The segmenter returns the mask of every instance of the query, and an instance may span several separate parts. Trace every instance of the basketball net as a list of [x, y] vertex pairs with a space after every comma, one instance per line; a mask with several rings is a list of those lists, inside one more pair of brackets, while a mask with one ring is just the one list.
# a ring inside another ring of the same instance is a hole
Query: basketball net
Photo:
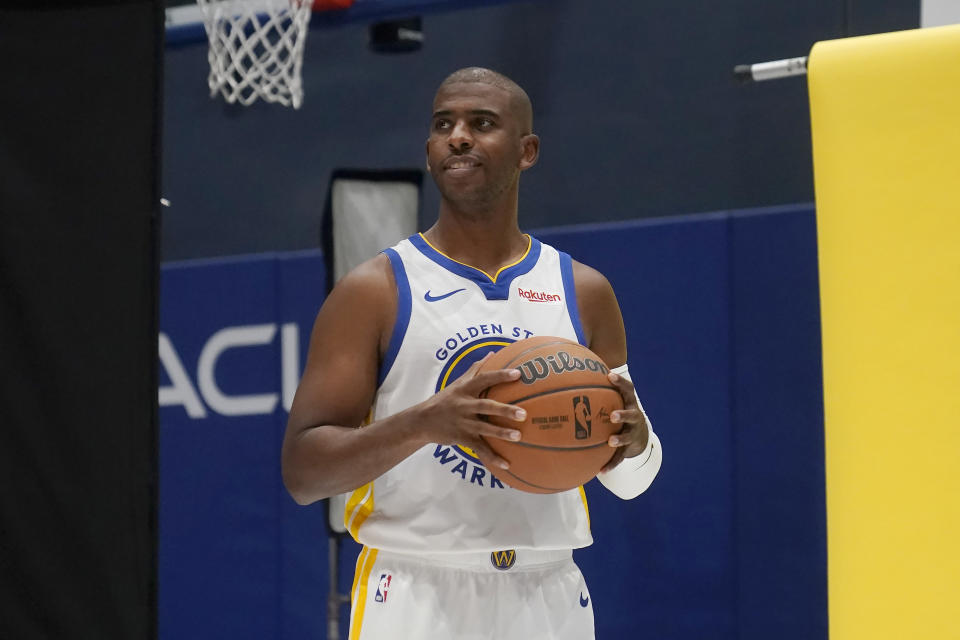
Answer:
[[259, 99], [299, 108], [304, 100], [301, 73], [305, 41], [312, 8], [312, 0], [196, 0], [202, 10], [209, 43], [208, 59], [211, 66], [208, 81], [211, 97], [220, 92], [228, 103], [239, 102], [246, 106]]

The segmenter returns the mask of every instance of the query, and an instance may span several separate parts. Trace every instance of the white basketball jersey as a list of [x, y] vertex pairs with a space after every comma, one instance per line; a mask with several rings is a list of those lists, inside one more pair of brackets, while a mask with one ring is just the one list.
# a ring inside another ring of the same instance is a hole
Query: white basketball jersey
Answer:
[[[383, 365], [373, 408], [374, 421], [392, 415], [426, 399], [454, 381], [485, 354], [526, 337], [548, 335], [584, 342], [578, 314], [570, 257], [530, 237], [527, 253], [518, 261], [501, 269], [494, 277], [445, 256], [418, 234], [387, 250], [398, 289], [397, 318]], [[356, 541], [374, 548], [400, 552], [456, 552], [507, 549], [572, 549], [592, 544], [586, 498], [582, 488], [555, 494], [532, 494], [509, 488], [467, 448], [454, 445], [428, 444], [382, 475], [348, 496], [344, 522]]]

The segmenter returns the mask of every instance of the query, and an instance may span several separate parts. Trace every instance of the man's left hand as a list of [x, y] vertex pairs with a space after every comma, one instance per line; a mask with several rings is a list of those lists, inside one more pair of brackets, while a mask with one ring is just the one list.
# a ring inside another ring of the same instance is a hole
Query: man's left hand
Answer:
[[618, 389], [623, 399], [624, 409], [611, 412], [610, 418], [612, 423], [620, 423], [624, 425], [620, 432], [609, 437], [608, 446], [616, 448], [616, 452], [608, 463], [604, 467], [600, 472], [606, 472], [611, 470], [615, 467], [626, 457], [634, 457], [646, 450], [649, 438], [649, 429], [643, 412], [638, 404], [634, 386], [631, 381], [610, 371], [608, 378]]

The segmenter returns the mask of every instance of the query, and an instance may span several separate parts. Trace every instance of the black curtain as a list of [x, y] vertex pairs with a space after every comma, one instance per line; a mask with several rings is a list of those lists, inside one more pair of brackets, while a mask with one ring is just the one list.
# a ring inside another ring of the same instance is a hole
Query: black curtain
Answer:
[[135, 639], [156, 637], [157, 460], [156, 365], [161, 78], [164, 30], [162, 2], [81, 2], [4, 4], [0, 11], [0, 224], [0, 556], [0, 639], [61, 638]]

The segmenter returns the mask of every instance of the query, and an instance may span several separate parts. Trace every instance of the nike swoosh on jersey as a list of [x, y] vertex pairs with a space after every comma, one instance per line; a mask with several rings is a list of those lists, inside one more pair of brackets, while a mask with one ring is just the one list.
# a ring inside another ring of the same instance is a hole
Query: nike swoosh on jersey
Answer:
[[424, 299], [429, 302], [435, 302], [449, 297], [457, 293], [466, 290], [463, 288], [454, 290], [447, 293], [436, 296], [432, 296], [429, 290], [424, 294]]
[[588, 606], [589, 602], [589, 597], [588, 595], [585, 599], [581, 591], [579, 602], [580, 602], [581, 607], [587, 608], [586, 607]]

